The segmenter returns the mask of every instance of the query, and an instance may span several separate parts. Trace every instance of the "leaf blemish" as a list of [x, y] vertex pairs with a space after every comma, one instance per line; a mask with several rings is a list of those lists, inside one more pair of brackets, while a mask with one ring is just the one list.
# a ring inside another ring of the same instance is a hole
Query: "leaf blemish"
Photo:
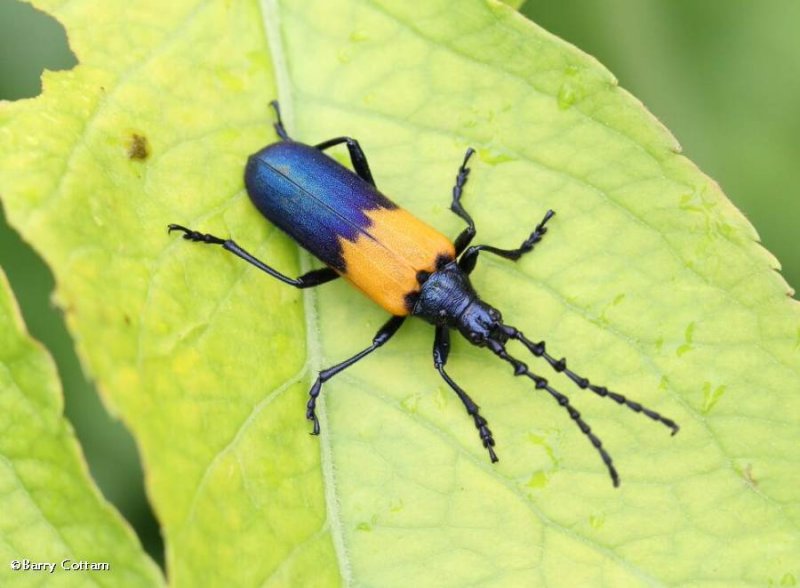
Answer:
[[526, 484], [529, 488], [542, 488], [547, 485], [548, 479], [545, 473], [540, 471], [533, 474], [529, 479]]
[[369, 35], [367, 31], [363, 30], [356, 30], [350, 33], [349, 40], [356, 43], [367, 41], [369, 39]]
[[591, 515], [589, 518], [589, 523], [592, 528], [597, 529], [601, 528], [605, 522], [605, 515], [601, 514], [599, 515]]
[[128, 145], [128, 150], [127, 152], [129, 159], [141, 161], [145, 160], [149, 157], [150, 151], [148, 140], [146, 136], [133, 133], [130, 138]]
[[488, 147], [478, 149], [478, 156], [482, 162], [492, 165], [496, 165], [517, 160], [516, 158], [497, 147], [490, 146]]
[[753, 467], [752, 463], [748, 463], [741, 472], [746, 482], [752, 487], [758, 486], [758, 482], [753, 475]]
[[355, 30], [349, 35], [348, 39], [349, 43], [341, 48], [340, 49], [337, 54], [337, 58], [340, 63], [345, 64], [350, 62], [353, 56], [353, 47], [355, 44], [362, 43], [370, 39], [367, 32], [363, 30]]
[[685, 343], [678, 347], [676, 352], [678, 357], [680, 357], [692, 349], [692, 345], [693, 333], [695, 326], [695, 322], [691, 322], [687, 327], [685, 333]]
[[573, 106], [576, 102], [584, 97], [582, 89], [576, 78], [580, 72], [579, 68], [574, 65], [568, 65], [564, 72], [566, 77], [559, 90], [557, 97], [557, 102], [559, 109], [566, 110]]
[[338, 61], [342, 64], [348, 63], [352, 58], [352, 53], [350, 47], [343, 47], [338, 51], [337, 56]]
[[543, 448], [547, 456], [553, 465], [556, 466], [558, 465], [558, 461], [555, 455], [553, 448], [544, 436], [539, 435], [532, 433], [528, 433], [528, 441], [535, 445], [539, 446]]
[[596, 322], [599, 326], [605, 327], [609, 325], [610, 321], [607, 315], [607, 312], [609, 309], [619, 305], [623, 301], [625, 297], [625, 293], [620, 293], [609, 303], [604, 307], [599, 316]]
[[412, 414], [417, 412], [420, 399], [420, 394], [416, 393], [407, 397], [401, 401], [401, 406], [407, 411]]
[[557, 100], [558, 105], [561, 110], [565, 110], [571, 107], [577, 100], [577, 90], [573, 82], [567, 80], [561, 87], [558, 93]]
[[724, 394], [726, 390], [726, 385], [720, 385], [712, 390], [712, 384], [709, 382], [705, 382], [703, 388], [703, 396], [704, 398], [702, 408], [703, 414], [708, 414], [721, 398]]

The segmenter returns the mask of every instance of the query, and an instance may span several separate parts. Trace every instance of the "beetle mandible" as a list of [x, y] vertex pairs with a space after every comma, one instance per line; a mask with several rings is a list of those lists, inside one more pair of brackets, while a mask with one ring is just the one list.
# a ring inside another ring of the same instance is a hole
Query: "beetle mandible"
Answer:
[[[518, 329], [504, 323], [500, 312], [479, 298], [469, 279], [481, 251], [515, 261], [533, 250], [547, 232], [547, 222], [556, 214], [550, 209], [517, 249], [502, 249], [487, 245], [470, 245], [476, 234], [475, 223], [460, 201], [471, 169], [467, 165], [475, 150], [469, 147], [457, 172], [450, 209], [468, 224], [453, 242], [394, 203], [377, 189], [365, 155], [355, 138], [340, 136], [312, 146], [291, 139], [282, 122], [278, 102], [271, 102], [277, 120], [273, 125], [281, 141], [268, 145], [248, 158], [243, 182], [254, 205], [268, 219], [326, 265], [293, 279], [252, 256], [235, 242], [170, 223], [169, 231], [181, 231], [186, 240], [218, 245], [284, 283], [301, 289], [315, 287], [343, 276], [393, 316], [380, 328], [368, 347], [342, 362], [321, 371], [310, 390], [305, 417], [313, 423], [313, 435], [320, 432], [315, 405], [325, 382], [387, 343], [409, 316], [416, 316], [434, 325], [433, 363], [439, 374], [460, 399], [473, 422], [492, 462], [498, 461], [493, 436], [475, 401], [445, 371], [450, 349], [450, 329], [458, 330], [473, 346], [484, 347], [512, 366], [515, 375], [532, 379], [536, 389], [545, 390], [562, 406], [601, 456], [616, 487], [620, 479], [609, 453], [565, 395], [507, 351], [506, 344], [512, 339], [522, 344], [533, 356], [544, 359], [554, 371], [563, 373], [579, 387], [609, 398], [671, 428], [673, 436], [680, 429], [674, 421], [602, 386], [598, 386], [568, 368], [565, 358], [556, 359], [547, 352], [544, 341], [532, 342]], [[341, 143], [347, 146], [354, 172], [322, 152]]]

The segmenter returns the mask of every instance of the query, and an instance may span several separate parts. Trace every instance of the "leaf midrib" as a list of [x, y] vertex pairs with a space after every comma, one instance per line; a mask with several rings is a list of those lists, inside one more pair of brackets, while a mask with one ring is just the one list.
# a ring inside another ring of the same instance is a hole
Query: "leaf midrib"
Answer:
[[[319, 436], [322, 477], [326, 507], [326, 525], [330, 528], [332, 541], [338, 564], [338, 570], [345, 587], [353, 584], [351, 566], [344, 538], [344, 531], [341, 519], [328, 428], [327, 410], [325, 396], [322, 395], [317, 406], [317, 415], [323, 430]], [[294, 128], [293, 103], [291, 92], [291, 86], [281, 34], [281, 18], [277, 0], [260, 0], [264, 34], [270, 49], [270, 54], [278, 97], [281, 103], [283, 119], [289, 128]], [[311, 376], [322, 368], [321, 342], [317, 334], [319, 330], [317, 297], [315, 288], [303, 289], [304, 315], [305, 319], [307, 356], [305, 364], [309, 366]], [[306, 272], [311, 270], [311, 255], [300, 248], [300, 270]]]

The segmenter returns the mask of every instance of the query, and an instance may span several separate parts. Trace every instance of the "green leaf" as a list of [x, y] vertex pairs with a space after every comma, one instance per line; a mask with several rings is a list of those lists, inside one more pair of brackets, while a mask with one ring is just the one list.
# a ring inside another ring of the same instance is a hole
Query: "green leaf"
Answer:
[[[27, 333], [4, 273], [0, 270], [0, 511], [0, 560], [2, 564], [0, 583], [4, 586], [78, 586], [88, 582], [101, 586], [150, 586], [164, 584], [158, 569], [143, 551], [135, 535], [119, 514], [102, 497], [89, 475], [71, 426], [63, 417], [63, 399], [52, 358]], [[109, 570], [89, 571], [70, 569], [81, 564], [108, 564]], [[56, 566], [50, 571], [40, 571], [42, 563]]]
[[[86, 364], [100, 383], [107, 403], [129, 425], [141, 446], [150, 496], [163, 527], [170, 578], [177, 585], [565, 585], [780, 584], [800, 575], [798, 476], [800, 315], [772, 256], [755, 242], [756, 232], [713, 183], [680, 154], [675, 139], [595, 61], [495, 1], [328, 0], [215, 3], [106, 3], [41, 1], [65, 25], [80, 65], [68, 73], [45, 75], [43, 97], [0, 107], [0, 188], [10, 221], [52, 266], [59, 298]], [[464, 227], [448, 209], [453, 177], [468, 144], [478, 150], [464, 200], [477, 222], [480, 242], [514, 248], [550, 207], [558, 211], [542, 244], [518, 263], [483, 256], [472, 278], [478, 290], [513, 323], [585, 375], [672, 417], [683, 426], [679, 436], [615, 403], [583, 393], [540, 361], [523, 358], [571, 398], [613, 455], [624, 482], [614, 491], [599, 457], [561, 407], [514, 376], [489, 353], [455, 340], [448, 369], [479, 403], [495, 434], [500, 463], [492, 466], [462, 405], [431, 368], [431, 329], [414, 320], [384, 349], [326, 384], [320, 412], [324, 433], [314, 439], [304, 418], [305, 395], [316, 372], [364, 348], [386, 316], [342, 281], [299, 294], [219, 250], [165, 235], [165, 225], [173, 221], [234, 239], [285, 273], [296, 274], [315, 263], [255, 213], [242, 186], [242, 168], [247, 155], [274, 139], [267, 102], [278, 95], [292, 136], [311, 143], [346, 134], [360, 139], [380, 187], [396, 201], [450, 236]]]
[[519, 10], [526, 0], [503, 0], [507, 5], [517, 10]]

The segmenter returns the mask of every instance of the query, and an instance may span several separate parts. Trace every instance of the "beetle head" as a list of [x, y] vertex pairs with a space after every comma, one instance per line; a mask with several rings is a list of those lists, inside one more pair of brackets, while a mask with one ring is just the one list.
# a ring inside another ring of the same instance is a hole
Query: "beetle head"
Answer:
[[501, 313], [495, 308], [476, 298], [467, 306], [459, 317], [456, 326], [463, 336], [472, 344], [481, 347], [485, 346], [488, 339], [505, 342], [508, 338], [502, 330]]

